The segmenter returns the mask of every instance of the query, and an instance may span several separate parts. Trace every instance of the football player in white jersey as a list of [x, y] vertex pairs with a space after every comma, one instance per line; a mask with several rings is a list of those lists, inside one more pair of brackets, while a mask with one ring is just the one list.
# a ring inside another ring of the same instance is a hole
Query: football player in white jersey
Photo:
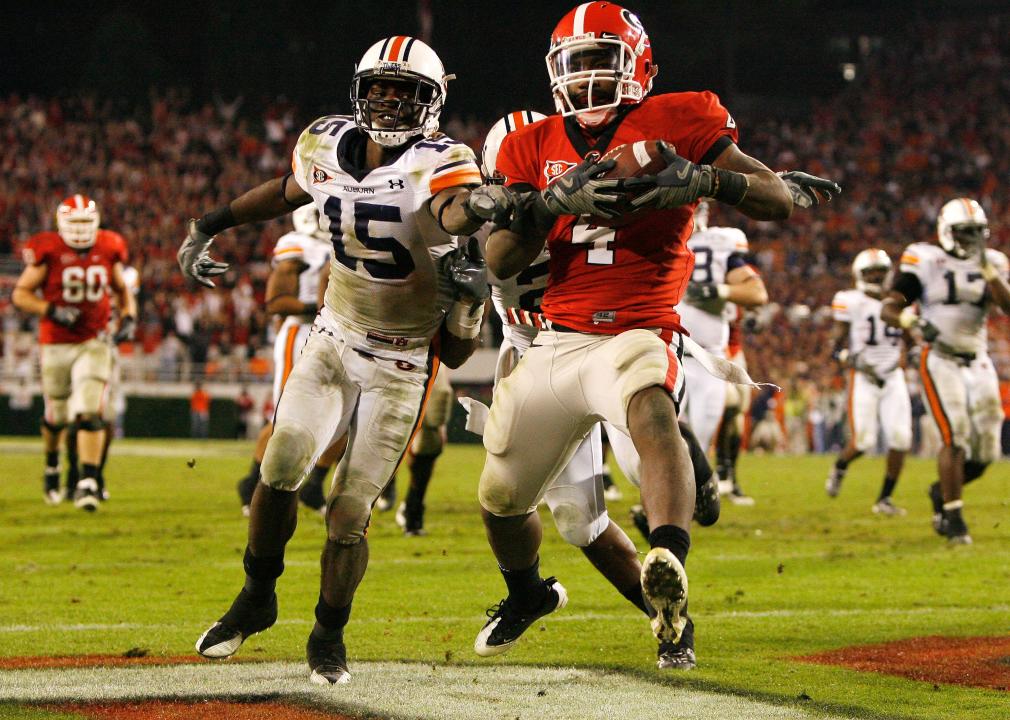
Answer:
[[[277, 406], [282, 389], [307, 338], [318, 309], [318, 296], [322, 270], [329, 265], [332, 255], [331, 234], [320, 226], [318, 211], [313, 203], [298, 208], [291, 214], [294, 231], [282, 235], [274, 247], [266, 292], [266, 310], [283, 319], [274, 341], [273, 408]], [[299, 490], [299, 499], [312, 510], [322, 510], [325, 503], [323, 484], [326, 474], [337, 458], [334, 450], [328, 450], [318, 460], [310, 476]], [[258, 436], [250, 471], [237, 485], [244, 515], [248, 516], [253, 494], [260, 477], [260, 469], [267, 443], [273, 430], [273, 423], [264, 423]]]
[[[918, 365], [926, 401], [944, 443], [938, 457], [939, 481], [929, 489], [934, 511], [934, 529], [953, 543], [968, 544], [972, 541], [962, 514], [962, 485], [978, 478], [999, 455], [1001, 429], [1003, 418], [996, 371], [987, 353], [986, 317], [993, 305], [1010, 314], [1010, 287], [1006, 281], [1010, 264], [1005, 254], [985, 246], [990, 231], [985, 213], [977, 201], [958, 197], [942, 206], [937, 221], [937, 245], [919, 242], [908, 246], [901, 257], [900, 271], [883, 303], [882, 317], [890, 326], [906, 329], [923, 345]], [[918, 314], [911, 305], [918, 302]]]
[[903, 330], [885, 324], [880, 317], [884, 288], [892, 268], [891, 260], [883, 250], [871, 248], [860, 251], [851, 266], [856, 288], [837, 292], [832, 301], [834, 325], [832, 332], [834, 356], [849, 374], [848, 409], [850, 443], [842, 450], [828, 476], [825, 487], [830, 498], [838, 495], [848, 466], [852, 461], [876, 447], [879, 429], [883, 429], [888, 451], [883, 486], [871, 511], [890, 516], [905, 514], [905, 510], [894, 505], [891, 497], [899, 478], [906, 454], [911, 446], [911, 401], [901, 365]]
[[[606, 505], [601, 425], [597, 424], [579, 446], [570, 462], [545, 492], [543, 498], [563, 539], [580, 550], [621, 594], [646, 615], [650, 612], [640, 589], [641, 567], [634, 544], [623, 530], [609, 518]], [[546, 247], [528, 268], [511, 278], [502, 280], [489, 273], [492, 302], [502, 321], [503, 336], [495, 376], [495, 384], [505, 378], [534, 341], [543, 324], [539, 306], [547, 285], [549, 254]], [[543, 119], [544, 115], [530, 111], [515, 111], [501, 118], [489, 131], [482, 150], [482, 171], [488, 183], [502, 182], [502, 176], [496, 172], [495, 161], [501, 142], [508, 133]], [[702, 491], [713, 475], [703, 451], [689, 429], [681, 427], [695, 466], [696, 483], [698, 487], [696, 518], [703, 525], [715, 524], [719, 513], [719, 499], [713, 485], [710, 493]], [[690, 617], [680, 640], [663, 648], [663, 667], [675, 669], [695, 668], [694, 625]], [[637, 466], [638, 458], [629, 437], [630, 452], [622, 446], [622, 460]], [[502, 653], [514, 645], [515, 640], [491, 653], [478, 644], [474, 648], [482, 655]], [[492, 227], [489, 223], [478, 231], [478, 240], [485, 244]], [[472, 400], [465, 399], [465, 407], [473, 408]], [[626, 437], [613, 427], [608, 432]], [[630, 474], [633, 483], [638, 478]]]
[[[707, 351], [719, 357], [725, 357], [730, 335], [730, 320], [735, 318], [739, 308], [757, 307], [768, 303], [768, 294], [762, 279], [749, 259], [749, 245], [745, 234], [735, 227], [708, 227], [708, 204], [703, 202], [695, 212], [693, 233], [688, 241], [688, 247], [694, 252], [695, 265], [684, 299], [677, 307], [683, 325], [690, 333], [692, 338]], [[708, 449], [723, 417], [728, 387], [727, 383], [709, 373], [688, 352], [683, 360], [688, 381], [682, 412], [704, 449]], [[736, 504], [753, 505], [753, 499], [745, 494], [735, 480], [728, 480], [719, 489]]]
[[213, 235], [236, 225], [278, 217], [312, 201], [325, 219], [334, 249], [324, 303], [280, 397], [251, 508], [245, 563], [246, 583], [228, 611], [197, 640], [197, 652], [212, 659], [231, 656], [248, 636], [274, 625], [277, 615], [276, 579], [282, 574], [284, 549], [296, 526], [297, 491], [321, 453], [347, 433], [348, 439], [327, 504], [327, 539], [322, 554], [321, 588], [306, 651], [312, 683], [340, 684], [350, 680], [343, 637], [354, 594], [367, 566], [368, 546], [365, 534], [373, 504], [407, 450], [440, 362], [455, 368], [474, 351], [488, 291], [485, 264], [472, 245], [458, 248], [454, 236], [468, 236], [484, 223], [469, 203], [482, 178], [473, 153], [466, 145], [437, 132], [448, 79], [436, 52], [419, 39], [396, 35], [373, 44], [360, 60], [351, 83], [352, 116], [326, 116], [311, 124], [298, 139], [290, 174], [269, 181], [188, 225], [190, 231], [177, 257], [186, 277], [212, 287], [212, 277], [227, 272], [227, 265], [209, 257]]

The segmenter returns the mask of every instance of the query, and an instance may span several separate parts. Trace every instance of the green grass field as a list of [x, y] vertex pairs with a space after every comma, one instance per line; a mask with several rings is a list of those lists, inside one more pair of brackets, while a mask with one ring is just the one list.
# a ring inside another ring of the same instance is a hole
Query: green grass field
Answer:
[[[930, 529], [925, 489], [934, 476], [933, 463], [911, 460], [894, 498], [910, 512], [903, 518], [883, 518], [869, 513], [883, 468], [880, 458], [855, 462], [839, 498], [830, 501], [822, 490], [830, 460], [825, 457], [744, 457], [739, 475], [759, 503], [748, 509], [726, 504], [718, 526], [695, 529], [688, 568], [699, 665], [695, 671], [673, 675], [654, 669], [655, 647], [646, 620], [599, 576], [578, 551], [562, 543], [547, 517], [541, 569], [562, 579], [571, 596], [568, 607], [535, 626], [512, 653], [488, 662], [473, 655], [472, 643], [487, 608], [505, 593], [483, 533], [475, 495], [483, 453], [481, 447], [451, 445], [439, 462], [428, 500], [427, 538], [403, 538], [389, 513], [375, 515], [370, 533], [371, 562], [346, 633], [353, 673], [362, 661], [402, 661], [453, 671], [479, 669], [486, 680], [524, 666], [619, 671], [646, 687], [719, 693], [759, 701], [805, 717], [1010, 718], [1010, 696], [1003, 692], [917, 682], [901, 678], [792, 662], [790, 657], [828, 649], [928, 635], [971, 636], [1007, 634], [1010, 605], [1010, 466], [1002, 462], [966, 492], [966, 516], [976, 545], [949, 549]], [[0, 657], [120, 654], [137, 647], [157, 656], [191, 655], [197, 636], [226, 609], [240, 585], [246, 521], [240, 514], [233, 485], [248, 466], [246, 443], [119, 442], [107, 471], [112, 499], [94, 515], [41, 503], [41, 456], [21, 441], [0, 444]], [[318, 590], [318, 558], [324, 532], [320, 518], [303, 510], [279, 585], [280, 621], [273, 629], [246, 642], [241, 657], [301, 663]], [[626, 518], [638, 494], [624, 482], [625, 500], [610, 507], [642, 551], [647, 547]], [[1, 717], [68, 718], [37, 708], [0, 703]], [[421, 710], [404, 708], [378, 713], [413, 718]], [[0, 670], [0, 702], [10, 697]], [[293, 693], [302, 690], [297, 674], [290, 681]]]

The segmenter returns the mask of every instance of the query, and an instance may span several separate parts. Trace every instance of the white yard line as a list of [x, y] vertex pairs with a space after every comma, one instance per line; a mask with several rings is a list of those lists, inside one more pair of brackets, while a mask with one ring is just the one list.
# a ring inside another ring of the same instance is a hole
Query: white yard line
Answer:
[[322, 688], [309, 684], [304, 663], [207, 663], [179, 666], [0, 671], [0, 699], [17, 702], [76, 702], [157, 699], [203, 698], [232, 699], [278, 695], [273, 701], [293, 700], [327, 710], [394, 718], [422, 718], [426, 720], [468, 720], [548, 718], [552, 720], [610, 720], [631, 715], [644, 718], [675, 717], [679, 720], [709, 720], [744, 717], [750, 720], [813, 720], [824, 716], [796, 707], [774, 705], [747, 698], [690, 689], [640, 677], [595, 670], [497, 665], [487, 667], [355, 662], [351, 664], [352, 682], [346, 685]]

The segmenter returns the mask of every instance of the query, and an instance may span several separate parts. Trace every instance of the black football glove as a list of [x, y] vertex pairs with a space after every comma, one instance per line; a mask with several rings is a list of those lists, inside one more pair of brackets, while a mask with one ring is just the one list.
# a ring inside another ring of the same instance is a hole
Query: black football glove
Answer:
[[785, 182], [792, 196], [794, 205], [801, 208], [807, 208], [825, 202], [829, 202], [837, 195], [841, 193], [841, 187], [833, 181], [815, 176], [799, 171], [790, 171], [777, 173]]
[[725, 292], [721, 284], [715, 283], [699, 283], [689, 282], [686, 292], [686, 296], [689, 301], [696, 302], [702, 302], [725, 299]]
[[191, 219], [188, 224], [188, 234], [177, 254], [177, 259], [183, 274], [189, 280], [194, 281], [206, 287], [212, 288], [216, 286], [210, 278], [225, 273], [230, 265], [226, 263], [214, 261], [209, 255], [208, 250], [214, 238], [205, 234], [197, 229], [195, 220]]
[[502, 185], [484, 185], [471, 191], [464, 206], [465, 215], [472, 220], [482, 222], [490, 221], [499, 226], [507, 226], [510, 222], [518, 202], [518, 197], [516, 193]]
[[478, 240], [472, 236], [465, 246], [461, 246], [448, 254], [443, 262], [443, 270], [456, 291], [457, 299], [471, 301], [474, 305], [483, 303], [490, 295], [486, 262], [481, 252]]
[[939, 329], [931, 321], [924, 319], [920, 319], [917, 324], [917, 326], [924, 342], [931, 343], [937, 339], [940, 333]]
[[46, 309], [45, 316], [58, 325], [66, 328], [70, 328], [77, 323], [81, 315], [81, 311], [78, 307], [57, 305], [51, 302]]
[[622, 212], [618, 206], [625, 194], [620, 188], [621, 181], [614, 179], [598, 179], [600, 175], [614, 168], [617, 162], [613, 159], [602, 162], [594, 162], [587, 159], [565, 173], [549, 184], [542, 192], [542, 196], [550, 212], [556, 215], [596, 216], [608, 218], [617, 218]]
[[121, 319], [118, 329], [113, 337], [113, 341], [117, 344], [125, 342], [133, 342], [136, 328], [136, 319], [132, 316], [124, 316]]

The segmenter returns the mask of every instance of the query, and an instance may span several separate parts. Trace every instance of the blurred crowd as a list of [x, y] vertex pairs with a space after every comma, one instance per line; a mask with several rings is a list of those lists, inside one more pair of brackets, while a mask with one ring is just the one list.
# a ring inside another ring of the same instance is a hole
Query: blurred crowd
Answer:
[[[730, 210], [714, 208], [711, 222], [744, 228], [774, 303], [744, 323], [752, 376], [782, 385], [784, 392], [770, 401], [784, 428], [789, 417], [802, 419], [808, 446], [833, 445], [844, 382], [830, 360], [829, 336], [831, 295], [851, 284], [850, 262], [858, 250], [873, 246], [885, 249], [896, 263], [905, 244], [934, 240], [936, 210], [948, 199], [964, 194], [979, 199], [989, 216], [993, 247], [1010, 251], [1010, 16], [926, 24], [886, 42], [861, 44], [854, 78], [838, 96], [813, 103], [803, 119], [781, 119], [774, 104], [756, 104], [737, 114], [743, 149], [776, 170], [800, 169], [837, 180], [845, 190], [836, 202], [809, 212], [797, 211], [787, 224], [753, 222]], [[273, 329], [262, 308], [270, 251], [289, 223], [280, 220], [223, 233], [214, 248], [233, 268], [214, 291], [187, 291], [174, 260], [187, 217], [204, 213], [289, 167], [289, 154], [300, 131], [312, 118], [287, 100], [253, 104], [239, 97], [195, 105], [183, 90], [151, 95], [143, 106], [92, 98], [0, 97], [0, 259], [0, 275], [8, 285], [19, 269], [15, 259], [21, 245], [32, 233], [52, 228], [56, 202], [73, 191], [90, 193], [102, 207], [103, 226], [121, 232], [129, 242], [132, 263], [141, 271], [140, 322], [134, 353], [144, 357], [155, 379], [176, 377], [183, 366], [199, 366], [212, 373], [229, 369], [268, 377]], [[22, 336], [31, 327], [10, 308], [9, 293], [0, 288], [4, 363], [26, 361], [33, 345]], [[496, 119], [443, 115], [443, 130], [479, 150], [486, 128]], [[1002, 378], [1010, 379], [1010, 334], [1006, 317], [992, 321], [991, 347]]]

